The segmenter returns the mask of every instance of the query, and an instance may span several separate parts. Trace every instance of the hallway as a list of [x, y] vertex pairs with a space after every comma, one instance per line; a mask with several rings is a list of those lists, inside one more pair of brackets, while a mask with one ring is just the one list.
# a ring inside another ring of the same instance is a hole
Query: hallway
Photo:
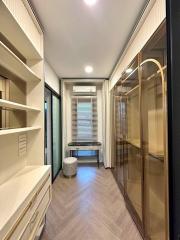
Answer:
[[142, 239], [125, 206], [123, 198], [121, 194], [110, 170], [106, 170], [102, 167], [98, 170], [96, 166], [83, 165], [78, 168], [78, 174], [76, 178], [68, 179], [64, 178], [63, 176], [57, 177], [53, 185], [53, 196], [51, 204], [47, 214], [47, 221], [45, 229], [43, 233], [42, 240], [83, 240], [87, 239], [96, 240], [140, 240]]

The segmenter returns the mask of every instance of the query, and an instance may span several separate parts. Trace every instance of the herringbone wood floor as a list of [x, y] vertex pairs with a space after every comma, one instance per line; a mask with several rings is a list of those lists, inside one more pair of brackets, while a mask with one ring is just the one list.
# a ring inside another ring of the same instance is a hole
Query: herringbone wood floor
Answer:
[[94, 166], [80, 166], [78, 169], [78, 174], [76, 178], [71, 179], [67, 179], [60, 175], [53, 184], [53, 199], [47, 214], [47, 221], [45, 229], [42, 236], [42, 240], [141, 240], [141, 237], [125, 206], [123, 198], [117, 186], [110, 170], [105, 170], [102, 166], [99, 170]]

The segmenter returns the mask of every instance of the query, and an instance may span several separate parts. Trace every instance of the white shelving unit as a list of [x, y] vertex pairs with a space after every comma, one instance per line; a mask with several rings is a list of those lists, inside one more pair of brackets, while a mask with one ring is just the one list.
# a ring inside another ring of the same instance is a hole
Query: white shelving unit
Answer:
[[39, 130], [42, 128], [40, 127], [26, 127], [22, 128], [18, 128], [12, 129], [0, 130], [0, 136], [5, 135], [19, 133], [27, 132], [32, 131]]
[[11, 101], [3, 100], [5, 99], [0, 99], [0, 107], [13, 109], [16, 110], [29, 111], [36, 112], [40, 112], [40, 109], [25, 105], [17, 103]]
[[[26, 164], [38, 164], [43, 165], [44, 163], [43, 156], [44, 158], [44, 72], [43, 68], [44, 64], [43, 55], [43, 33], [35, 16], [27, 0], [1, 0], [0, 5], [0, 75], [4, 77], [4, 81], [8, 80], [12, 83], [10, 86], [16, 86], [14, 90], [9, 89], [8, 98], [0, 99], [0, 108], [3, 109], [13, 110], [13, 112], [5, 112], [4, 119], [8, 118], [7, 123], [0, 127], [5, 128], [7, 125], [7, 129], [0, 130], [0, 149], [1, 147], [1, 141], [8, 136], [11, 138], [11, 134], [18, 135], [24, 132], [31, 132], [37, 130], [35, 134], [28, 134], [29, 144], [27, 155], [25, 160]], [[16, 164], [19, 160], [19, 156], [16, 156], [16, 152], [17, 142], [14, 142], [14, 146], [12, 146], [12, 153], [15, 157], [14, 166], [12, 166], [12, 172], [8, 172], [7, 178], [12, 175], [17, 168]], [[17, 92], [23, 92], [22, 97], [27, 99], [22, 99], [22, 105], [20, 100], [14, 95], [19, 93]], [[26, 112], [26, 116], [19, 112], [16, 110], [24, 111]], [[23, 82], [22, 89], [20, 87], [19, 80]], [[11, 126], [19, 126], [19, 128], [12, 129]], [[5, 179], [0, 177], [0, 184]], [[21, 123], [26, 122], [26, 127]], [[9, 151], [11, 151], [11, 146], [9, 146]], [[24, 92], [24, 85], [26, 89]]]
[[[6, 182], [0, 186], [0, 196], [1, 194], [0, 203], [0, 210], [1, 214], [0, 223], [0, 239], [4, 239], [4, 237], [10, 228], [14, 230], [10, 230], [12, 235], [18, 231], [18, 228], [13, 228], [12, 224], [15, 219], [19, 217], [19, 213], [21, 210], [21, 208], [27, 205], [30, 211], [25, 210], [25, 217], [21, 218], [31, 218], [34, 212], [31, 213], [32, 209], [38, 207], [38, 199], [41, 194], [42, 189], [41, 187], [43, 181], [43, 189], [45, 184], [49, 185], [48, 181], [50, 180], [50, 166], [28, 166], [25, 167]], [[33, 206], [29, 205], [29, 200], [33, 200], [31, 199], [33, 198], [34, 202], [33, 201]], [[35, 189], [39, 189], [37, 194], [36, 199], [32, 197], [35, 195], [36, 194]], [[49, 195], [49, 203], [51, 197]], [[48, 186], [44, 189], [46, 190]], [[14, 236], [11, 238], [14, 239]]]
[[[8, 226], [8, 222], [13, 216], [13, 215], [17, 213], [19, 208], [24, 202], [27, 198], [37, 186], [40, 183], [41, 179], [49, 173], [49, 166], [45, 166], [41, 167], [37, 166], [30, 166], [26, 167], [20, 171], [9, 180], [0, 186], [0, 196], [1, 194], [0, 203], [0, 210], [1, 214], [0, 223], [0, 233], [7, 224]], [[12, 195], [14, 196], [12, 199]], [[18, 187], [21, 186], [21, 188]], [[25, 183], [27, 184], [22, 184]]]
[[27, 82], [34, 81], [39, 82], [41, 79], [25, 64], [7, 47], [0, 41], [0, 65], [6, 69], [6, 70], [20, 78], [24, 81]]
[[[0, 211], [2, 216], [0, 218], [0, 239], [24, 239], [28, 240], [36, 239], [36, 236], [43, 223], [45, 214], [51, 198], [51, 178], [50, 167], [44, 166], [44, 72], [43, 68], [44, 64], [43, 55], [43, 33], [39, 25], [27, 0], [0, 0], [0, 77], [0, 88], [2, 99], [0, 99], [0, 111], [3, 110], [0, 115], [1, 119], [0, 142], [0, 178]], [[26, 150], [23, 155], [18, 153], [24, 143], [19, 139], [25, 139]], [[12, 126], [26, 126], [21, 128], [7, 128]], [[33, 206], [30, 204], [34, 201]], [[36, 222], [33, 221], [36, 217]]]

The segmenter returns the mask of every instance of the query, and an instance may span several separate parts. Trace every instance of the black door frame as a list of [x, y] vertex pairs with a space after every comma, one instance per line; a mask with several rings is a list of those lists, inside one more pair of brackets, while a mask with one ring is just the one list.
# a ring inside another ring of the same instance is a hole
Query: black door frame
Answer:
[[[61, 111], [62, 107], [61, 106], [61, 95], [59, 94], [55, 91], [46, 83], [45, 84], [45, 88], [46, 88], [50, 91], [51, 95], [51, 160], [52, 158], [51, 164], [52, 166], [51, 166], [52, 184], [60, 172], [62, 168], [62, 122], [61, 115], [62, 117]], [[60, 136], [60, 143], [61, 143], [59, 147], [60, 147], [60, 168], [58, 170], [57, 174], [53, 177], [53, 96], [55, 96], [59, 99], [60, 103], [60, 134], [59, 132]], [[45, 134], [44, 136], [46, 137]]]
[[180, 239], [180, 0], [166, 0], [167, 34], [167, 85], [168, 119], [168, 138], [169, 172], [169, 220], [170, 240], [176, 240]]

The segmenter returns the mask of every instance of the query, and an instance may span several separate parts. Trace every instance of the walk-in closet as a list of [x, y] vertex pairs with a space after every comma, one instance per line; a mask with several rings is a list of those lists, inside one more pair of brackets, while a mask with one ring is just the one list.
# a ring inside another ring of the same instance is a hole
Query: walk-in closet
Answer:
[[166, 129], [167, 127], [166, 118], [166, 32], [165, 23], [163, 23], [144, 47], [126, 69], [122, 76], [113, 89], [114, 115], [114, 138], [115, 148], [113, 172], [116, 180], [123, 193], [127, 206], [142, 234], [148, 239], [157, 240], [164, 239], [168, 239], [168, 229], [167, 225], [168, 221], [167, 204], [167, 150]]

